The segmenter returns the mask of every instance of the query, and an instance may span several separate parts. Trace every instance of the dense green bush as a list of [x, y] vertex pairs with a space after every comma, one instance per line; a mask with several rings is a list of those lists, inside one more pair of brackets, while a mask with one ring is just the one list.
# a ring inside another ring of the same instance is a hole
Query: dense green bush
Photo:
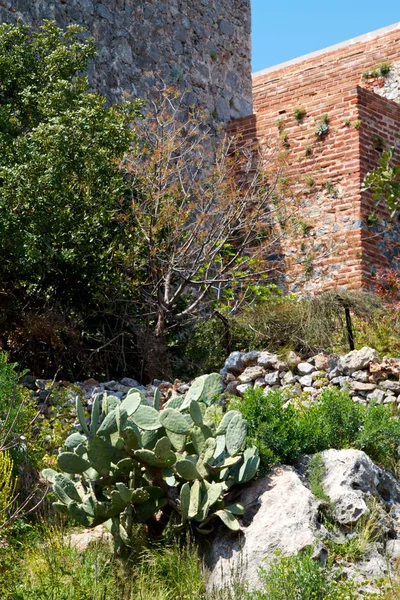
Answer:
[[351, 581], [338, 581], [337, 575], [330, 565], [323, 567], [311, 557], [313, 551], [309, 550], [290, 557], [285, 557], [277, 555], [276, 559], [272, 564], [270, 570], [261, 570], [261, 582], [260, 590], [248, 595], [248, 600], [354, 600], [359, 597]]
[[[119, 219], [129, 203], [130, 189], [118, 164], [135, 139], [130, 124], [138, 114], [139, 104], [128, 102], [107, 106], [103, 97], [90, 92], [87, 77], [83, 74], [95, 53], [94, 40], [82, 36], [83, 28], [71, 26], [64, 31], [46, 21], [38, 32], [34, 32], [22, 24], [0, 26], [0, 248], [2, 258], [0, 266], [0, 345], [36, 371], [75, 368], [76, 355], [84, 347], [102, 345], [117, 334], [108, 332], [121, 320], [123, 299], [132, 303], [127, 276], [117, 268], [123, 245], [131, 236], [131, 225]], [[120, 303], [114, 311], [112, 301], [117, 293]]]
[[365, 406], [354, 402], [347, 392], [332, 388], [323, 390], [317, 402], [306, 407], [300, 403], [301, 398], [294, 398], [289, 404], [283, 391], [272, 391], [265, 395], [261, 388], [246, 391], [243, 400], [233, 400], [229, 407], [241, 411], [248, 423], [250, 440], [259, 448], [262, 468], [265, 472], [275, 462], [292, 463], [299, 459], [303, 454], [311, 454], [332, 448], [337, 449], [354, 447], [365, 451], [372, 459], [387, 467], [395, 468], [399, 460], [400, 432], [400, 421], [392, 418], [391, 409], [384, 405]]

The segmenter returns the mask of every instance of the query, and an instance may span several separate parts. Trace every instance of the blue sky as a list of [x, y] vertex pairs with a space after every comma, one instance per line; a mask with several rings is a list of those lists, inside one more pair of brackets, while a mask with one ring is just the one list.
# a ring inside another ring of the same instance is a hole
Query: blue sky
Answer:
[[251, 0], [253, 23], [253, 72], [269, 67], [302, 55], [400, 21], [400, 0], [387, 0], [381, 3], [376, 0], [334, 0], [328, 3], [318, 0]]

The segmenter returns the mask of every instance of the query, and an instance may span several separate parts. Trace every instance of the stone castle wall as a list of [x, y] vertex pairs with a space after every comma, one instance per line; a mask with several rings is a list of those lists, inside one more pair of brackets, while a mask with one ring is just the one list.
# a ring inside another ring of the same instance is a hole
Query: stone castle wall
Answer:
[[53, 19], [63, 28], [72, 23], [83, 25], [96, 40], [98, 55], [91, 67], [89, 77], [94, 88], [111, 100], [118, 100], [126, 92], [134, 96], [143, 97], [161, 85], [160, 77], [166, 84], [179, 84], [185, 93], [185, 100], [188, 106], [197, 105], [206, 110], [213, 125], [224, 123], [231, 119], [251, 114], [252, 108], [250, 0], [101, 0], [0, 0], [0, 22], [14, 22], [18, 19], [37, 28], [44, 19]]

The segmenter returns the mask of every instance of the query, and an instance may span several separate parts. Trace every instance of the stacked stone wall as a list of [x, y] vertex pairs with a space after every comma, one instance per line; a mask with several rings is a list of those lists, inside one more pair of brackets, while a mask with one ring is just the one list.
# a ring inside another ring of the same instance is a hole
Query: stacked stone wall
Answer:
[[56, 0], [0, 0], [0, 22], [14, 22], [18, 19], [36, 29], [46, 19], [54, 19], [62, 29], [73, 22], [84, 26], [96, 40], [98, 55], [91, 67], [89, 75], [92, 86], [110, 100], [119, 100], [126, 92], [132, 96], [145, 97], [164, 83], [178, 85], [185, 94], [185, 101], [188, 106], [197, 105], [208, 113], [209, 121], [212, 126], [225, 123], [231, 119], [247, 115], [252, 112], [252, 85], [251, 81], [250, 0], [146, 0]]

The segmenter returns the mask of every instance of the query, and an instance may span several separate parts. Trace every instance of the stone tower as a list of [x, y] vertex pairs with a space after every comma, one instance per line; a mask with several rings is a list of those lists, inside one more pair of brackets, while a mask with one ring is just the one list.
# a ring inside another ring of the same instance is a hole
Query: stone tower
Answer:
[[94, 89], [103, 94], [110, 100], [119, 100], [125, 91], [134, 96], [145, 97], [151, 90], [160, 85], [159, 76], [166, 84], [177, 83], [185, 92], [185, 100], [188, 106], [198, 105], [208, 112], [211, 125], [224, 123], [233, 118], [242, 117], [252, 113], [251, 49], [250, 33], [251, 27], [250, 0], [1, 0], [0, 5], [0, 22], [14, 22], [18, 19], [36, 29], [44, 19], [54, 19], [59, 26], [63, 28], [72, 23], [83, 25], [96, 40], [98, 55], [90, 69], [89, 78]]

